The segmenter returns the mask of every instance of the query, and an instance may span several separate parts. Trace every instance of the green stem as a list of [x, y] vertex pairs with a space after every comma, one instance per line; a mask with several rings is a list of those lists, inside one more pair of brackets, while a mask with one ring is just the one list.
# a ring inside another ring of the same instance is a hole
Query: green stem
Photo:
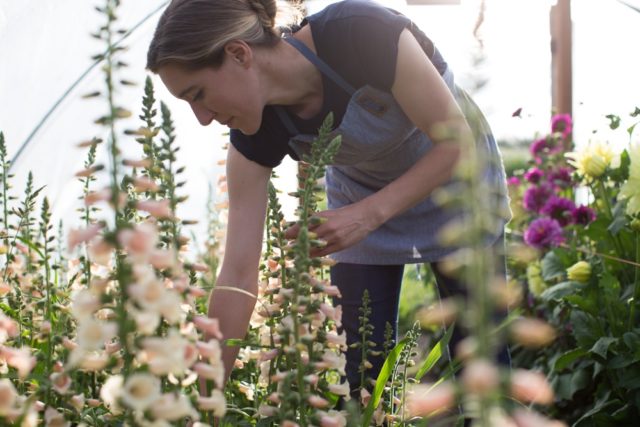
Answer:
[[[634, 326], [635, 322], [635, 310], [639, 300], [640, 300], [640, 268], [636, 267], [635, 270], [634, 285], [633, 298], [631, 302], [630, 312], [629, 316], [628, 325], [628, 329], [631, 330]], [[636, 262], [640, 264], [640, 232], [636, 232], [636, 239], [635, 243], [636, 255]]]

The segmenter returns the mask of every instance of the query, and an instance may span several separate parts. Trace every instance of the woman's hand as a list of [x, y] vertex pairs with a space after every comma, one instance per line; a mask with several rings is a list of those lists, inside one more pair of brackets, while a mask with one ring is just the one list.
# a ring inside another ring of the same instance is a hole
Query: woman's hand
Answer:
[[[319, 225], [309, 227], [310, 231], [316, 234], [316, 238], [325, 241], [326, 245], [323, 247], [311, 249], [310, 255], [314, 257], [321, 257], [347, 248], [361, 241], [370, 233], [377, 228], [380, 224], [370, 210], [366, 209], [366, 205], [363, 201], [337, 209], [318, 212], [314, 216], [323, 219]], [[285, 235], [286, 239], [293, 239], [297, 237], [299, 232], [299, 225], [296, 224], [286, 230]]]

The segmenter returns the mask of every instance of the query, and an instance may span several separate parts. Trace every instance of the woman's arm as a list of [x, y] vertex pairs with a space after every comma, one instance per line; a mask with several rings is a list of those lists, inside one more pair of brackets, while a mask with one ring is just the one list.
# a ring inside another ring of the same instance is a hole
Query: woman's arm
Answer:
[[[434, 146], [405, 173], [379, 191], [356, 203], [335, 210], [322, 212], [317, 215], [327, 218], [326, 222], [314, 229], [320, 239], [327, 241], [327, 246], [312, 253], [315, 256], [322, 256], [348, 247], [362, 240], [371, 232], [393, 217], [412, 207], [427, 197], [435, 189], [449, 180], [460, 155], [460, 140], [472, 140], [471, 131], [455, 99], [436, 69], [424, 52], [411, 32], [405, 28], [400, 36], [398, 44], [398, 53], [392, 94], [410, 120], [434, 142]], [[457, 137], [447, 139], [443, 134], [451, 132]], [[293, 230], [287, 237], [292, 237], [297, 230]]]
[[[210, 296], [208, 313], [209, 317], [219, 319], [220, 328], [225, 340], [232, 338], [244, 338], [256, 300], [246, 294], [258, 295], [258, 268], [262, 247], [268, 190], [267, 186], [270, 178], [271, 169], [260, 165], [247, 159], [232, 146], [230, 146], [227, 161], [227, 174], [229, 209], [225, 251], [220, 273], [217, 279], [216, 287]], [[239, 348], [222, 346], [222, 356], [225, 369], [225, 383], [234, 364]], [[243, 292], [216, 288], [220, 286], [238, 289]]]

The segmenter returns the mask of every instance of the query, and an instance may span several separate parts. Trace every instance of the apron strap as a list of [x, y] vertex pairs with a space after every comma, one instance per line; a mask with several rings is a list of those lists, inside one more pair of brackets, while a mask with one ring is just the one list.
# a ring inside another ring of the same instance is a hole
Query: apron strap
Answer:
[[323, 61], [302, 42], [290, 36], [288, 37], [283, 37], [283, 39], [293, 46], [311, 62], [324, 74], [330, 79], [337, 84], [350, 95], [352, 95], [357, 91], [328, 65]]

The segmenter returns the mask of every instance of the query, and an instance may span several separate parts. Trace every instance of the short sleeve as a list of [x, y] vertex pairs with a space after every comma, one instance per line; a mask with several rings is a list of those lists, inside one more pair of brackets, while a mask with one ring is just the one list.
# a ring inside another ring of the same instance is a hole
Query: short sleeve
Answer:
[[246, 135], [236, 129], [230, 130], [230, 142], [236, 149], [248, 159], [264, 166], [273, 168], [279, 165], [287, 154], [292, 155], [292, 150], [288, 147], [289, 136], [283, 126], [280, 125], [279, 119], [274, 109], [270, 107], [266, 107], [263, 113], [261, 126], [257, 133], [253, 135]]

